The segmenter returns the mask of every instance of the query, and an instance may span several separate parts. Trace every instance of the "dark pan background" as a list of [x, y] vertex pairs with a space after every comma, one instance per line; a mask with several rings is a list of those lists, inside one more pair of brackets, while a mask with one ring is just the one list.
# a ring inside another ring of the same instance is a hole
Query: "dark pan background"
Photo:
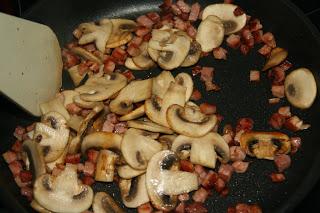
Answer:
[[[311, 166], [318, 167], [319, 170], [308, 174], [308, 179], [312, 184], [313, 176], [319, 175], [320, 169], [319, 164], [313, 165], [314, 155], [319, 152], [319, 145], [312, 147], [305, 144], [301, 151], [294, 158], [294, 164], [286, 173], [290, 179], [289, 183], [278, 185], [270, 184], [266, 176], [270, 171], [274, 170], [272, 163], [261, 161], [252, 163], [248, 174], [244, 175], [238, 175], [229, 185], [233, 196], [226, 199], [219, 199], [216, 203], [211, 198], [210, 203], [215, 207], [211, 210], [221, 210], [227, 207], [219, 201], [223, 200], [231, 204], [239, 201], [248, 202], [249, 198], [254, 202], [262, 203], [263, 208], [270, 212], [277, 208], [278, 212], [288, 209], [295, 212], [320, 212], [320, 181], [316, 184], [306, 198], [294, 209], [292, 208], [299, 199], [303, 196], [306, 189], [313, 186], [309, 184], [301, 185], [303, 178], [310, 170]], [[235, 122], [235, 119], [241, 116], [249, 116], [258, 121], [256, 127], [262, 129], [268, 128], [263, 117], [269, 116], [276, 108], [266, 109], [266, 102], [269, 93], [265, 83], [254, 85], [248, 85], [248, 72], [245, 72], [241, 75], [237, 74], [234, 76], [221, 75], [217, 74], [216, 80], [223, 86], [223, 95], [219, 95], [208, 96], [211, 102], [216, 102], [220, 106], [226, 106], [217, 109], [226, 117], [227, 122]], [[306, 41], [310, 36], [299, 32], [299, 28], [303, 28], [303, 22], [298, 22], [292, 23], [284, 12], [281, 19], [275, 16], [277, 9], [276, 1], [270, 1], [270, 7], [264, 7], [270, 12], [262, 18], [262, 23], [266, 23], [264, 30], [269, 30], [275, 33], [277, 37], [282, 38], [290, 37], [290, 43], [283, 39], [279, 39], [279, 45], [289, 49], [289, 59], [297, 66], [303, 65], [307, 66], [310, 62], [314, 62], [309, 67], [320, 68], [318, 58], [309, 58], [315, 56], [314, 51], [309, 57], [305, 50], [316, 51], [312, 46], [311, 40]], [[209, 63], [216, 68], [218, 73], [223, 74], [234, 72], [239, 72], [244, 69], [249, 70], [253, 68], [259, 69], [263, 60], [258, 57], [254, 57], [252, 53], [247, 57], [242, 57], [234, 51], [230, 51], [230, 60], [234, 63], [233, 67], [241, 67], [238, 69], [226, 67], [224, 62], [214, 63]], [[23, 212], [19, 203], [22, 200], [16, 187], [15, 189], [13, 179], [10, 180], [4, 190], [14, 189], [13, 194], [0, 194], [0, 212], [12, 212], [15, 206], [17, 212]], [[319, 29], [320, 25], [320, 7], [317, 0], [312, 1], [292, 0], [311, 20]], [[36, 2], [35, 0], [21, 0], [19, 5], [17, 1], [1, 0], [0, 9], [7, 12], [18, 16]], [[8, 123], [27, 124], [28, 119], [22, 120], [23, 112], [11, 105], [7, 100], [0, 96], [1, 110], [6, 109], [11, 115], [10, 119], [13, 119]], [[306, 112], [292, 111], [312, 122], [314, 129], [320, 130], [316, 122], [320, 120], [319, 113], [319, 101], [318, 99], [310, 111]], [[307, 142], [317, 142], [317, 132], [306, 131], [305, 133], [301, 134]], [[255, 8], [260, 11], [262, 6], [257, 3], [248, 3], [257, 7], [248, 8], [243, 4], [244, 9], [248, 9], [248, 13], [260, 18]], [[2, 176], [0, 180], [1, 181], [10, 179], [10, 174], [3, 166], [3, 160], [1, 159]], [[8, 117], [2, 117], [0, 132], [1, 135], [6, 134], [2, 128]], [[119, 11], [115, 11], [111, 16], [115, 14], [126, 14], [125, 8], [118, 7]], [[81, 14], [88, 19], [79, 19], [77, 23], [96, 18], [96, 17], [88, 17], [85, 13]], [[7, 142], [1, 141], [1, 154], [8, 146]], [[105, 10], [102, 7], [96, 16], [98, 17], [105, 14]], [[239, 78], [239, 82], [234, 85], [228, 84], [229, 80], [234, 82]], [[131, 9], [137, 14], [137, 9], [142, 7], [131, 7]], [[141, 11], [148, 11], [148, 5], [145, 5]], [[70, 39], [70, 33], [64, 36], [63, 39]], [[71, 22], [69, 33], [72, 30], [74, 21]], [[58, 29], [58, 34], [65, 31], [62, 29]], [[63, 14], [68, 8], [61, 8]], [[239, 0], [240, 3], [245, 2], [250, 0]], [[264, 197], [260, 196], [263, 191], [269, 193], [263, 193]], [[116, 4], [114, 0], [108, 4]], [[249, 59], [255, 59], [253, 64]], [[257, 88], [258, 92], [251, 92]], [[10, 210], [3, 206], [10, 206]], [[297, 42], [292, 45], [292, 40]], [[207, 65], [207, 60], [202, 62]], [[67, 40], [59, 40], [64, 43]], [[75, 12], [78, 10], [75, 5]], [[237, 61], [232, 59], [237, 57]], [[319, 163], [319, 155], [317, 159]], [[18, 200], [14, 200], [15, 196]]]

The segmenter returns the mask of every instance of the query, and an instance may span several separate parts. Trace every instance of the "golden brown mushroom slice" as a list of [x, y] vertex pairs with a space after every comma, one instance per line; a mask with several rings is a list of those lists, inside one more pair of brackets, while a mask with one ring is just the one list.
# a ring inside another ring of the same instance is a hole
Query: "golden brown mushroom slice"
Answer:
[[128, 165], [122, 165], [124, 166], [119, 166], [117, 169], [118, 174], [121, 178], [126, 179], [131, 179], [141, 175], [145, 173], [145, 170], [138, 170], [133, 168]]
[[148, 50], [148, 42], [144, 42], [139, 46], [140, 52], [140, 54], [139, 55], [132, 58], [132, 60], [136, 66], [142, 69], [143, 70], [147, 70], [155, 66], [155, 64], [153, 60], [151, 59], [147, 50]]
[[153, 78], [152, 87], [152, 95], [155, 96], [156, 96], [162, 99], [167, 91], [171, 83], [171, 82], [175, 82], [175, 79], [170, 71], [162, 71], [159, 75]]
[[92, 206], [94, 213], [125, 213], [125, 212], [119, 205], [108, 193], [104, 192], [97, 192], [94, 197]]
[[76, 65], [68, 69], [69, 74], [75, 86], [78, 86], [81, 82], [86, 76], [89, 71], [89, 68], [84, 74], [80, 75], [79, 70], [79, 65]]
[[191, 137], [200, 137], [205, 135], [214, 128], [217, 122], [217, 119], [215, 115], [206, 115], [202, 113], [197, 108], [188, 106], [184, 107], [174, 104], [169, 107], [166, 114], [167, 121], [171, 129], [180, 134], [185, 135]]
[[140, 117], [144, 115], [145, 113], [145, 109], [144, 105], [141, 105], [141, 106], [135, 109], [129, 113], [120, 117], [119, 120], [120, 121], [127, 121], [135, 119]]
[[105, 182], [113, 182], [115, 173], [115, 164], [117, 160], [118, 162], [119, 157], [117, 154], [109, 150], [103, 149], [101, 150], [100, 151], [97, 160], [95, 172], [95, 179], [96, 181]]
[[135, 31], [137, 25], [133, 20], [125, 19], [111, 19], [112, 24], [113, 26], [112, 33], [106, 45], [106, 48], [115, 48], [125, 44], [129, 42], [132, 38], [133, 37], [131, 32]]
[[193, 90], [193, 84], [194, 86], [192, 78], [188, 73], [180, 73], [175, 77], [175, 81], [179, 84], [185, 87], [186, 89], [186, 103], [189, 100], [192, 94]]
[[263, 71], [267, 70], [278, 65], [286, 59], [288, 55], [288, 53], [285, 49], [278, 47], [277, 47], [273, 49], [272, 50], [269, 57], [266, 62], [262, 70]]
[[69, 50], [74, 53], [78, 55], [87, 60], [88, 60], [98, 63], [100, 66], [102, 63], [101, 59], [97, 57], [90, 52], [81, 47], [73, 47]]
[[40, 149], [40, 147], [38, 143], [33, 140], [25, 140], [22, 147], [24, 152], [26, 152], [28, 161], [30, 162], [31, 168], [30, 168], [33, 174], [33, 180], [46, 173], [46, 167], [45, 163], [44, 158]]
[[173, 134], [173, 132], [170, 128], [162, 126], [153, 122], [146, 118], [142, 118], [142, 119], [127, 121], [128, 127], [145, 130], [148, 131], [161, 133], [168, 134]]
[[291, 148], [291, 144], [287, 135], [280, 132], [257, 132], [253, 131], [251, 132], [246, 132], [241, 135], [240, 141], [240, 145], [243, 150], [245, 150], [248, 155], [261, 159], [273, 160], [275, 155], [278, 154], [286, 154], [290, 152]]
[[138, 70], [136, 71], [144, 70], [144, 69], [140, 67], [135, 64], [132, 58], [128, 57], [125, 62], [125, 67], [131, 70]]
[[314, 77], [312, 73], [309, 69], [305, 68], [300, 68], [293, 71], [288, 75], [286, 76], [285, 83], [285, 93], [288, 100], [293, 106], [303, 109], [310, 108], [313, 103], [316, 97], [317, 93], [317, 85]]
[[[181, 65], [181, 67], [187, 67], [191, 66], [195, 64], [199, 61], [201, 54], [202, 51], [201, 46], [196, 40], [195, 40], [191, 42], [190, 47], [188, 54], [185, 59]], [[155, 58], [156, 57], [155, 55], [156, 53], [151, 50], [150, 49], [149, 55], [151, 51], [151, 54], [153, 54]]]
[[81, 151], [84, 155], [88, 149], [92, 148], [107, 149], [111, 149], [120, 150], [122, 137], [118, 134], [106, 132], [96, 132], [89, 134], [84, 137], [81, 146]]
[[237, 5], [222, 3], [218, 3], [220, 4], [212, 4], [207, 6], [203, 11], [202, 16], [202, 20], [206, 19], [208, 16], [212, 15], [216, 16], [220, 19], [221, 19], [224, 26], [224, 33], [227, 35], [238, 32], [239, 31], [245, 26], [247, 18], [246, 19], [246, 14], [243, 14], [239, 16], [235, 16], [234, 14], [234, 10], [238, 7]]

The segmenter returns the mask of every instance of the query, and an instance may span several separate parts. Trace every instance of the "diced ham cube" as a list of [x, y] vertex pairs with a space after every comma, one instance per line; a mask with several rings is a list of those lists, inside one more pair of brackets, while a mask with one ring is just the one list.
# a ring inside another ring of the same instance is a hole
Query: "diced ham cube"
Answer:
[[261, 20], [254, 18], [256, 19], [250, 20], [249, 25], [250, 31], [253, 31], [251, 32], [261, 30], [263, 27], [260, 21]]
[[231, 165], [227, 164], [221, 164], [218, 171], [219, 177], [221, 177], [224, 181], [229, 182], [231, 178], [232, 174], [234, 170], [234, 169]]
[[86, 161], [84, 165], [84, 169], [83, 172], [85, 176], [93, 176], [95, 171], [95, 164], [89, 161]]
[[4, 153], [3, 152], [2, 156], [6, 162], [8, 164], [9, 164], [17, 160], [18, 158], [17, 159], [17, 154], [15, 152], [11, 151], [8, 151]]
[[182, 11], [180, 9], [176, 4], [172, 4], [171, 6], [171, 10], [173, 14], [177, 16], [180, 15], [181, 15]]
[[216, 47], [218, 48], [214, 48], [213, 51], [213, 55], [215, 59], [222, 60], [222, 59], [225, 60], [227, 59], [227, 50], [221, 47]]
[[184, 202], [180, 202], [175, 209], [175, 211], [173, 212], [178, 213], [185, 213], [185, 203]]
[[101, 131], [106, 132], [113, 132], [114, 130], [115, 124], [112, 123], [108, 120], [106, 120], [103, 124]]
[[109, 59], [105, 61], [104, 64], [104, 73], [108, 74], [112, 73], [115, 69], [116, 65], [115, 62], [110, 59]]
[[280, 107], [278, 110], [278, 113], [284, 117], [287, 118], [291, 117], [291, 115], [292, 115], [290, 110], [290, 106], [282, 106], [284, 107]]
[[276, 46], [276, 42], [273, 34], [269, 32], [268, 32], [264, 34], [263, 33], [262, 40], [266, 45], [267, 45], [272, 48], [275, 48]]
[[14, 161], [9, 164], [9, 168], [13, 175], [15, 177], [19, 175], [22, 169], [22, 164], [18, 161]]
[[262, 42], [263, 31], [261, 30], [257, 30], [259, 31], [253, 31], [252, 33], [254, 40], [255, 44], [258, 44]]
[[187, 193], [183, 193], [185, 194], [180, 194], [178, 197], [179, 201], [184, 202], [184, 201], [188, 201], [190, 198], [189, 194]]
[[185, 210], [186, 213], [206, 213], [209, 211], [204, 207], [203, 203], [199, 203], [196, 202], [186, 205]]
[[95, 51], [96, 49], [95, 45], [91, 43], [91, 44], [84, 45], [83, 48], [88, 51], [91, 52]]
[[239, 132], [240, 130], [249, 131], [253, 129], [254, 121], [250, 118], [242, 118], [238, 120], [236, 128], [236, 132]]
[[187, 27], [187, 31], [186, 31], [188, 35], [192, 38], [195, 38], [197, 33], [197, 32], [196, 28], [192, 25], [190, 25]]
[[18, 187], [23, 188], [21, 187], [31, 186], [32, 184], [32, 182], [31, 181], [27, 182], [22, 182], [20, 176], [16, 176], [14, 179]]
[[71, 103], [66, 106], [67, 111], [71, 114], [79, 114], [81, 112], [82, 108], [81, 108], [77, 105], [75, 103]]
[[152, 27], [154, 23], [148, 16], [144, 15], [140, 16], [139, 16], [136, 21], [137, 21], [138, 25], [147, 27], [148, 28], [152, 28]]
[[213, 77], [214, 68], [212, 67], [202, 67], [201, 71], [200, 69], [201, 77], [200, 76], [201, 81], [207, 82], [205, 81], [212, 81]]
[[21, 126], [17, 126], [15, 129], [13, 134], [17, 139], [21, 141], [22, 139], [23, 134], [27, 133], [26, 132], [26, 129], [25, 128]]
[[240, 146], [231, 146], [230, 149], [230, 160], [234, 162], [237, 161], [243, 161], [245, 159], [246, 155], [245, 150], [244, 152]]
[[114, 132], [118, 134], [122, 134], [128, 129], [127, 124], [126, 122], [121, 122], [119, 123], [118, 123], [115, 125]]
[[150, 28], [145, 27], [143, 26], [139, 26], [135, 32], [138, 37], [142, 37], [146, 35], [150, 32]]
[[278, 113], [273, 113], [269, 121], [269, 123], [273, 128], [277, 129], [281, 129], [285, 122], [286, 122], [286, 118], [280, 114]]
[[283, 98], [284, 96], [284, 86], [282, 85], [272, 85], [271, 90], [272, 93], [274, 97]]
[[190, 161], [186, 160], [180, 160], [180, 167], [182, 171], [193, 172], [194, 170], [194, 166]]
[[153, 209], [150, 203], [149, 202], [141, 205], [137, 208], [138, 212], [139, 213], [152, 213]]
[[82, 179], [82, 183], [86, 185], [90, 186], [96, 181], [92, 178], [94, 177], [87, 176], [83, 176]]
[[191, 10], [189, 16], [188, 20], [189, 18], [189, 21], [193, 22], [198, 20], [196, 19], [198, 19], [201, 7], [199, 3], [198, 2], [193, 4], [192, 3]]
[[111, 56], [114, 58], [115, 62], [121, 65], [123, 65], [127, 56], [127, 55], [126, 51], [119, 47], [115, 48], [112, 52]]
[[202, 96], [199, 90], [195, 89], [194, 89], [192, 94], [190, 98], [190, 100], [197, 101], [201, 99], [202, 97]]
[[226, 186], [220, 193], [220, 196], [225, 197], [229, 194], [229, 190]]
[[216, 182], [218, 178], [218, 174], [215, 172], [211, 170], [210, 170], [203, 179], [202, 178], [201, 184], [204, 188], [208, 190], [213, 188], [214, 187]]
[[250, 213], [250, 206], [248, 204], [242, 203], [238, 203], [235, 208], [236, 212], [237, 213]]
[[25, 187], [20, 188], [20, 192], [22, 196], [24, 196], [29, 200], [27, 201], [32, 201], [33, 197], [33, 189], [30, 187], [27, 186]]
[[260, 72], [256, 70], [251, 70], [250, 73], [250, 81], [260, 81]]
[[98, 158], [99, 152], [99, 151], [93, 149], [89, 149], [86, 154], [87, 154], [87, 160], [91, 162], [96, 163]]
[[272, 49], [270, 46], [266, 45], [265, 45], [261, 47], [258, 51], [261, 55], [266, 56], [268, 56], [270, 53]]
[[204, 114], [209, 115], [216, 113], [217, 108], [216, 105], [207, 103], [201, 103], [199, 107], [201, 112]]
[[289, 155], [283, 154], [278, 154], [280, 155], [276, 155], [274, 159], [274, 162], [279, 172], [283, 172], [285, 170], [290, 167], [291, 163], [291, 159]]
[[301, 145], [301, 138], [299, 137], [292, 137], [291, 139], [290, 137], [291, 149], [291, 154], [293, 154], [297, 152]]
[[274, 173], [270, 174], [271, 181], [275, 183], [279, 183], [285, 181], [286, 178], [285, 178], [284, 174], [280, 173]]
[[180, 10], [184, 13], [189, 13], [191, 9], [189, 5], [182, 0], [178, 0], [176, 3]]
[[25, 170], [21, 171], [19, 175], [21, 180], [23, 183], [30, 182], [32, 181], [32, 173], [30, 171], [26, 171]]
[[242, 38], [245, 44], [250, 48], [252, 48], [253, 47], [255, 42], [254, 39], [254, 38], [250, 30], [246, 28], [244, 29], [243, 29], [241, 34], [242, 36]]
[[147, 17], [153, 21], [155, 23], [159, 21], [160, 21], [160, 15], [156, 12], [149, 12], [147, 15]]
[[80, 163], [81, 158], [81, 154], [79, 153], [77, 154], [67, 154], [65, 159], [65, 163], [76, 164]]
[[235, 172], [238, 173], [245, 173], [249, 165], [249, 162], [238, 161], [234, 161], [236, 162], [232, 163], [232, 167], [233, 167]]
[[192, 199], [196, 202], [204, 203], [206, 200], [209, 194], [208, 194], [207, 190], [201, 187], [200, 189], [199, 189], [193, 194]]
[[68, 69], [80, 63], [80, 58], [68, 50], [64, 49], [62, 51], [63, 64], [65, 69]]
[[238, 8], [237, 6], [233, 12], [234, 15], [237, 16], [243, 15], [244, 13], [243, 9], [238, 6]]
[[54, 167], [51, 173], [53, 176], [57, 176], [64, 170], [57, 167]]
[[128, 46], [129, 45], [134, 44], [137, 46], [141, 46], [139, 45], [141, 44], [143, 40], [142, 41], [142, 37], [136, 36], [129, 42]]
[[279, 103], [281, 99], [279, 98], [271, 98], [269, 99], [268, 100], [269, 104], [275, 104]]
[[250, 50], [249, 46], [245, 45], [246, 44], [241, 44], [240, 47], [240, 51], [243, 55], [247, 55], [248, 54]]
[[129, 44], [127, 50], [127, 51], [129, 55], [135, 57], [133, 56], [137, 56], [141, 53], [140, 52], [139, 46], [138, 46], [134, 44]]
[[186, 31], [187, 27], [187, 25], [183, 20], [178, 17], [174, 17], [174, 27], [183, 31]]
[[215, 183], [214, 188], [218, 193], [222, 192], [222, 191], [225, 187], [226, 183], [222, 178], [218, 178], [216, 182]]
[[133, 71], [127, 70], [122, 73], [126, 78], [127, 78], [129, 82], [135, 79], [135, 77], [132, 72]]
[[239, 35], [232, 34], [228, 36], [226, 40], [228, 46], [234, 49], [236, 49], [240, 47], [241, 42], [240, 37]]

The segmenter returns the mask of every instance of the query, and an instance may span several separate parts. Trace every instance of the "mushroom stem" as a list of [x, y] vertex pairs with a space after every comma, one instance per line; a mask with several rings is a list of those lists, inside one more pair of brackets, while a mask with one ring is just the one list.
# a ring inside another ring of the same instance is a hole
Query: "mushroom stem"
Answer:
[[112, 182], [114, 177], [115, 163], [117, 161], [118, 157], [118, 155], [108, 150], [100, 150], [97, 162], [95, 176], [95, 180], [97, 181], [108, 182]]

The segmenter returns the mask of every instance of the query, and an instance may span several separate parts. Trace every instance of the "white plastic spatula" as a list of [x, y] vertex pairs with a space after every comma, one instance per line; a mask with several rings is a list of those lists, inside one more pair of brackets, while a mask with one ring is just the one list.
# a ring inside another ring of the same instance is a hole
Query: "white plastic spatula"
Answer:
[[0, 91], [27, 111], [36, 116], [41, 116], [39, 104], [47, 101], [53, 98], [60, 88], [62, 83], [62, 63], [60, 47], [56, 36], [51, 29], [47, 26], [19, 18], [0, 13]]

